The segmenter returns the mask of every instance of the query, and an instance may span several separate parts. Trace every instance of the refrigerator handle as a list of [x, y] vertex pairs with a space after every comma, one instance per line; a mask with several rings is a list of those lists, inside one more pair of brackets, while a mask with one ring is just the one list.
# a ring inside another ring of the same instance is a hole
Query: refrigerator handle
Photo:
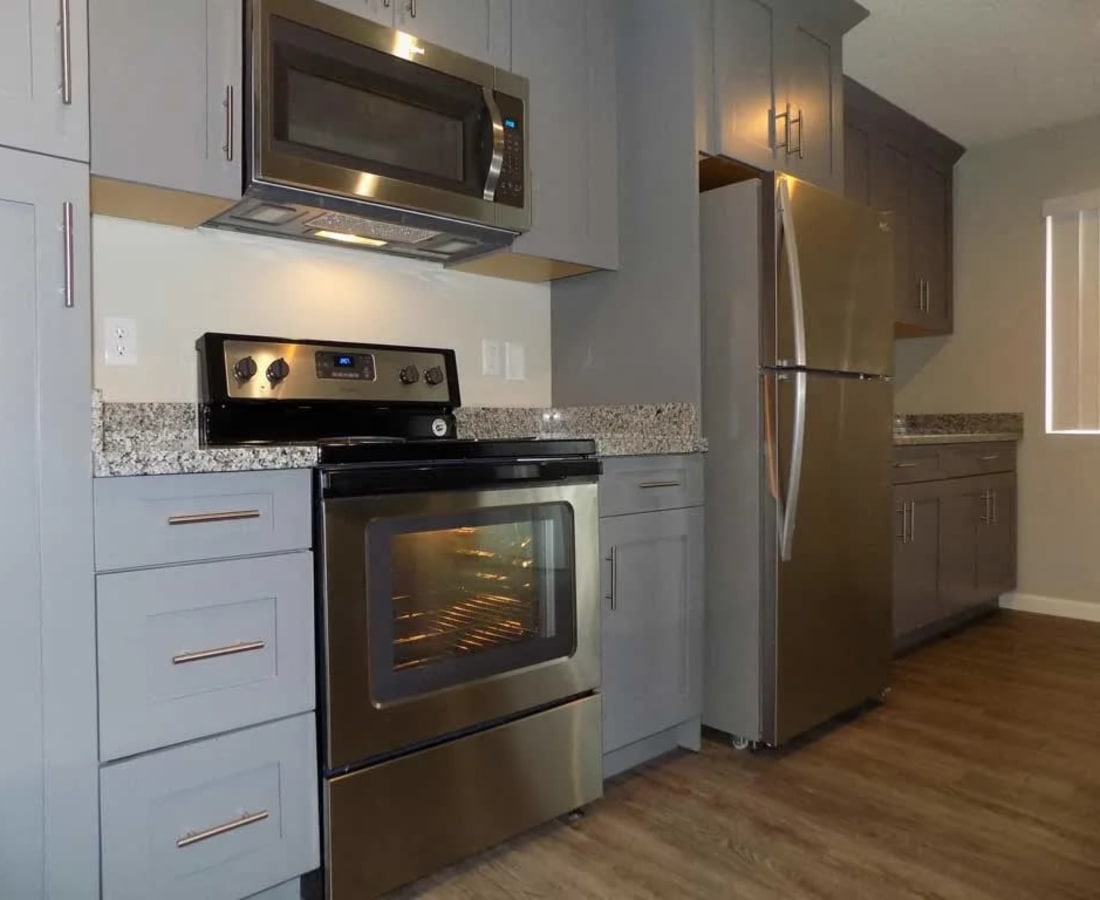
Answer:
[[797, 238], [791, 207], [790, 189], [787, 179], [781, 176], [778, 180], [778, 193], [777, 202], [783, 231], [786, 241], [787, 257], [791, 288], [792, 321], [794, 334], [795, 350], [794, 366], [803, 367], [807, 366], [806, 337], [802, 284], [798, 251]]
[[807, 392], [807, 373], [800, 371], [792, 374], [795, 386], [795, 406], [790, 463], [786, 498], [783, 506], [782, 525], [780, 540], [780, 561], [789, 561], [792, 557], [792, 547], [796, 523], [805, 441]]

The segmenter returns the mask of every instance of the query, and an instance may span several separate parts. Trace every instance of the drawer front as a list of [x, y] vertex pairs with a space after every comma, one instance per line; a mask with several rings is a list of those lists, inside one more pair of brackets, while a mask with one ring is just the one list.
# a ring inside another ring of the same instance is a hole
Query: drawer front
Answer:
[[102, 885], [104, 896], [116, 900], [194, 900], [237, 900], [301, 875], [319, 866], [318, 772], [314, 715], [308, 714], [103, 767], [100, 773]]
[[703, 479], [703, 458], [698, 455], [674, 455], [674, 456], [628, 457], [603, 460], [604, 473], [600, 480], [600, 516], [604, 517], [699, 506], [704, 502]]
[[313, 565], [310, 551], [284, 555], [100, 575], [97, 580], [100, 754], [105, 761], [306, 711], [315, 706]]
[[946, 477], [959, 477], [1016, 471], [1016, 444], [1008, 442], [996, 443], [947, 446], [941, 447], [940, 458], [940, 465]]
[[893, 455], [892, 484], [902, 484], [936, 480], [944, 477], [940, 467], [940, 454], [937, 446], [918, 446], [914, 447], [895, 447]]
[[247, 472], [170, 476], [153, 476], [99, 479], [95, 480], [95, 542], [97, 572], [190, 561], [197, 561], [310, 548], [311, 544], [311, 472], [306, 469], [270, 472]]

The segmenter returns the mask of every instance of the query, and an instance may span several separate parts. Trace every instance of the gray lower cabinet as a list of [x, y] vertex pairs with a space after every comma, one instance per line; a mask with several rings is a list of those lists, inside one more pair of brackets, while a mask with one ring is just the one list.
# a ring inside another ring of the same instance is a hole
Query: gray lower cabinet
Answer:
[[[600, 529], [601, 553], [604, 568], [601, 579], [602, 615], [602, 685], [604, 772], [606, 778], [680, 745], [698, 749], [701, 705], [703, 602], [703, 510], [701, 506], [675, 507], [691, 495], [668, 493], [666, 508], [601, 517]], [[647, 464], [663, 472], [676, 465], [676, 458], [608, 461], [604, 480], [617, 478], [619, 471], [642, 472]], [[702, 467], [698, 457], [685, 457], [691, 467]], [[651, 491], [676, 489], [655, 487]]]
[[894, 633], [896, 646], [902, 649], [955, 625], [972, 614], [988, 608], [1000, 595], [1016, 588], [1016, 481], [1014, 444], [946, 445], [895, 450], [894, 468], [895, 523], [894, 548]]
[[0, 4], [0, 145], [82, 161], [88, 161], [88, 0], [22, 0]]
[[235, 200], [241, 197], [243, 40], [243, 16], [241, 4], [219, 0], [176, 0], [170, 3], [151, 3], [146, 0], [90, 0], [91, 132], [91, 168], [95, 176]]
[[[0, 465], [4, 473], [0, 521], [0, 723], [0, 896], [16, 898], [94, 898], [98, 896], [98, 809], [95, 684], [96, 680], [89, 399], [91, 395], [91, 284], [87, 165], [0, 148], [0, 320], [9, 339], [0, 360], [0, 375], [9, 387], [0, 397]], [[20, 9], [45, 17], [47, 3], [5, 4], [0, 45], [12, 38], [6, 19]], [[57, 5], [50, 6], [49, 32], [55, 28]], [[0, 119], [6, 126], [17, 113], [12, 106]], [[56, 90], [56, 73], [49, 73], [51, 90]]]

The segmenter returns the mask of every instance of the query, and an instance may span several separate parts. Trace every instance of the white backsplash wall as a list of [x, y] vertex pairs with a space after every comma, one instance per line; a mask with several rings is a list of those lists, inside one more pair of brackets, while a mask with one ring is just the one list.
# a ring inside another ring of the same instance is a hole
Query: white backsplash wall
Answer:
[[[208, 230], [189, 230], [97, 216], [92, 219], [95, 356], [94, 382], [108, 401], [192, 401], [196, 399], [195, 340], [204, 332], [229, 332], [293, 338], [424, 345], [456, 349], [464, 406], [550, 406], [550, 291], [548, 285], [531, 285], [449, 271], [437, 266], [364, 251]], [[522, 382], [481, 376], [481, 341], [485, 339], [524, 344], [526, 377]], [[137, 365], [108, 367], [104, 361], [103, 321], [108, 315], [132, 318], [136, 324]]]

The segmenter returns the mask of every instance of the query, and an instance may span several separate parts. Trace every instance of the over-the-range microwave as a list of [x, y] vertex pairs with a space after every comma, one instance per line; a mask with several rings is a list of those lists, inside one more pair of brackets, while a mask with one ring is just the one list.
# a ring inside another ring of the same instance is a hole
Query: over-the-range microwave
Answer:
[[404, 255], [449, 263], [507, 246], [531, 224], [527, 144], [527, 79], [314, 0], [248, 0], [245, 6], [244, 200], [209, 223], [214, 226], [305, 239], [338, 241]]

